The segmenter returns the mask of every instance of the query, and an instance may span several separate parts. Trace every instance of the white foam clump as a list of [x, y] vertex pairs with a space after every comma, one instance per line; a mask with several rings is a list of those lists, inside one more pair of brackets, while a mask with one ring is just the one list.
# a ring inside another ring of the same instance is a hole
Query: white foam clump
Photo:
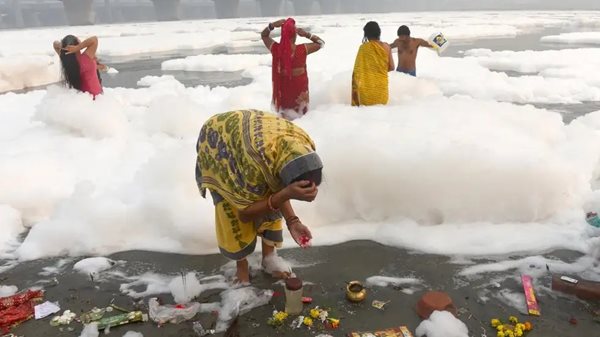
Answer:
[[292, 273], [292, 268], [290, 264], [286, 260], [281, 257], [275, 252], [267, 256], [262, 262], [265, 273], [272, 274], [275, 272], [285, 272]]
[[[130, 297], [137, 299], [153, 295], [168, 293], [171, 291], [169, 285], [173, 279], [172, 276], [162, 275], [150, 272], [138, 276], [128, 277], [129, 283], [124, 283], [120, 285], [120, 291]], [[141, 286], [145, 286], [144, 291], [136, 291]]]
[[4, 297], [11, 296], [17, 293], [18, 292], [18, 288], [15, 286], [10, 286], [0, 285], [0, 297]]
[[463, 322], [459, 320], [450, 313], [445, 311], [434, 311], [428, 319], [421, 322], [420, 325], [416, 328], [415, 333], [417, 337], [469, 337], [469, 332], [467, 327]]
[[103, 257], [91, 257], [93, 258], [88, 258], [81, 260], [74, 265], [73, 269], [79, 272], [87, 275], [92, 274], [97, 274], [101, 272], [109, 269], [113, 267], [116, 263], [116, 261]]
[[133, 331], [129, 331], [127, 332], [122, 336], [125, 337], [144, 337], [142, 333], [137, 332]]
[[[260, 46], [260, 32], [264, 27], [264, 22], [260, 20], [250, 22], [240, 19], [236, 24], [244, 26], [244, 30], [236, 31], [232, 26], [232, 21], [207, 20], [109, 25], [95, 25], [92, 29], [88, 27], [71, 27], [69, 32], [82, 38], [93, 35], [99, 35], [101, 40], [98, 56], [121, 60], [135, 59], [142, 55], [180, 52], [194, 50], [209, 54], [219, 48], [239, 49], [248, 46]], [[579, 23], [583, 25], [594, 22], [595, 17], [585, 12], [531, 12], [524, 11], [517, 13], [513, 12], [429, 13], [421, 13], [417, 16], [404, 13], [378, 14], [383, 33], [382, 40], [391, 42], [395, 37], [398, 22], [403, 22], [410, 26], [415, 36], [429, 36], [433, 29], [441, 31], [451, 40], [475, 39], [485, 37], [512, 37], [536, 27], [559, 27]], [[22, 29], [2, 32], [2, 41], [6, 43], [0, 47], [0, 64], [7, 63], [8, 79], [4, 81], [6, 88], [19, 89], [25, 86], [49, 83], [58, 79], [58, 59], [49, 42], [62, 38], [64, 31], [60, 27], [39, 29]], [[314, 27], [328, 43], [327, 52], [334, 50], [331, 44], [335, 39], [327, 37], [334, 36], [347, 46], [349, 40], [359, 43], [364, 19], [362, 15], [346, 14], [342, 16], [315, 16], [302, 18], [302, 25]], [[334, 20], [338, 27], [323, 27], [323, 20]], [[345, 58], [354, 60], [345, 53]], [[10, 62], [2, 59], [15, 60]], [[28, 42], [25, 46], [22, 41]]]
[[8, 205], [2, 204], [0, 202], [0, 226], [3, 228], [0, 231], [0, 253], [8, 250], [18, 245], [18, 241], [17, 239], [18, 235], [24, 231], [23, 220], [22, 222], [21, 214], [18, 210]]
[[99, 334], [98, 327], [97, 323], [91, 323], [86, 325], [85, 325], [79, 337], [99, 337]]
[[61, 79], [58, 57], [54, 58], [46, 55], [22, 55], [10, 57], [1, 57], [3, 55], [0, 53], [0, 93], [11, 90], [15, 90], [40, 86], [57, 82]]
[[161, 66], [162, 70], [175, 71], [175, 70], [188, 71], [215, 71], [230, 72], [244, 70], [244, 69], [261, 65], [270, 65], [271, 61], [271, 55], [239, 54], [237, 55], [202, 55], [192, 56], [180, 59], [176, 59], [164, 61]]
[[193, 299], [197, 297], [201, 294], [206, 291], [218, 289], [225, 289], [229, 288], [229, 284], [226, 283], [224, 277], [211, 278], [207, 281], [202, 282], [196, 277], [196, 273], [190, 272], [184, 276], [173, 278], [169, 285], [170, 292], [173, 296], [176, 303], [183, 304], [189, 303]]
[[596, 31], [592, 32], [581, 32], [563, 33], [556, 35], [545, 36], [541, 38], [541, 42], [549, 43], [572, 44], [587, 44], [600, 45], [600, 32]]
[[35, 118], [40, 121], [52, 126], [58, 127], [68, 132], [72, 132], [78, 135], [94, 138], [101, 138], [126, 134], [128, 125], [127, 118], [123, 111], [125, 107], [111, 95], [98, 95], [94, 100], [89, 93], [70, 91], [66, 92], [59, 87], [49, 88], [49, 95], [43, 98], [38, 108]]
[[262, 290], [252, 287], [244, 287], [242, 288], [226, 290], [221, 295], [222, 300], [219, 312], [219, 317], [215, 328], [217, 332], [221, 332], [225, 331], [236, 317], [243, 315], [253, 309], [267, 304], [271, 299], [273, 295], [273, 291], [269, 290]]
[[414, 278], [401, 278], [397, 277], [377, 276], [372, 276], [367, 278], [366, 282], [368, 286], [386, 287], [390, 285], [394, 286], [407, 285], [414, 285], [422, 283], [422, 281], [418, 279]]
[[[486, 68], [473, 57], [465, 59], [440, 57], [426, 50], [419, 54], [417, 80], [394, 72], [390, 79], [390, 106], [349, 107], [350, 77], [356, 51], [360, 43], [362, 22], [358, 16], [351, 16], [346, 27], [323, 27], [326, 35], [341, 33], [341, 38], [327, 39], [328, 49], [308, 57], [312, 111], [296, 122], [314, 138], [325, 165], [325, 180], [316, 203], [295, 203], [298, 213], [311, 228], [316, 245], [333, 244], [355, 239], [370, 239], [390, 245], [441, 254], [480, 255], [565, 248], [589, 253], [592, 236], [583, 218], [583, 208], [600, 198], [592, 183], [597, 180], [600, 148], [598, 116], [581, 118], [566, 126], [558, 113], [496, 101], [530, 102], [568, 101], [573, 93], [549, 80], [540, 74], [537, 79], [513, 79]], [[210, 201], [201, 199], [191, 171], [195, 164], [194, 147], [201, 124], [214, 113], [249, 107], [269, 110], [271, 99], [270, 67], [260, 65], [246, 70], [255, 80], [249, 85], [233, 88], [186, 87], [172, 77], [148, 77], [139, 81], [146, 86], [138, 89], [109, 88], [93, 102], [90, 96], [55, 87], [46, 91], [0, 95], [0, 202], [19, 211], [23, 220], [33, 227], [15, 254], [22, 260], [65, 255], [104, 255], [132, 248], [195, 254], [218, 253], [214, 229], [214, 207]], [[499, 13], [504, 25], [529, 28], [542, 21], [555, 25], [578, 20], [582, 14], [557, 14]], [[494, 15], [478, 13], [464, 16], [451, 14], [443, 21], [446, 27], [459, 23], [485, 24]], [[417, 20], [404, 14], [388, 16], [419, 24], [414, 32], [431, 33], [428, 25], [439, 21], [441, 14], [429, 14]], [[173, 29], [182, 23], [122, 26], [123, 35]], [[193, 32], [206, 24], [215, 30], [227, 31], [232, 24], [221, 21], [190, 23]], [[94, 26], [120, 43], [129, 41], [112, 27]], [[232, 42], [242, 35], [225, 33], [219, 43]], [[585, 78], [585, 95], [593, 93], [591, 78]], [[170, 277], [155, 286], [169, 292]], [[324, 18], [307, 18], [307, 23], [322, 26]], [[92, 33], [87, 28], [74, 27], [76, 34]], [[395, 29], [386, 29], [385, 41], [392, 39]], [[41, 35], [57, 35], [58, 29], [43, 30]], [[0, 47], [2, 54], [15, 51], [6, 44]], [[1, 32], [8, 40], [18, 32]], [[48, 37], [32, 44], [47, 45]]]

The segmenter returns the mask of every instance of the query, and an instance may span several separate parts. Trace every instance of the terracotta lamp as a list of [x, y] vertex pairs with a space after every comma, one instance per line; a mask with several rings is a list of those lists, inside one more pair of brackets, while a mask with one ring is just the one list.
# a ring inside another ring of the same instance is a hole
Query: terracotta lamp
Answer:
[[451, 313], [456, 316], [457, 312], [456, 308], [453, 303], [452, 299], [444, 292], [431, 291], [424, 294], [418, 302], [416, 306], [416, 310], [421, 319], [428, 319], [434, 311], [447, 311]]

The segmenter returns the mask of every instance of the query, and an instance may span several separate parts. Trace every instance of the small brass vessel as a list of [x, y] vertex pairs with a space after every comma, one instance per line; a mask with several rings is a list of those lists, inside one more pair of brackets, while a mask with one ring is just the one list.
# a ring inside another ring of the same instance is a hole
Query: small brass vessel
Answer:
[[356, 281], [352, 281], [347, 284], [346, 291], [346, 296], [349, 301], [357, 303], [360, 302], [364, 301], [366, 299], [367, 293], [366, 289], [360, 282]]

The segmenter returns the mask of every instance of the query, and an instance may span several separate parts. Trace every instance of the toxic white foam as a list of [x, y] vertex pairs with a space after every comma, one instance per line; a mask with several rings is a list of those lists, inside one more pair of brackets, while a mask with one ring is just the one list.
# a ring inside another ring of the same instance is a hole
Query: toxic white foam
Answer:
[[89, 258], [78, 261], [73, 267], [73, 269], [79, 272], [87, 275], [92, 274], [97, 274], [101, 272], [109, 269], [113, 267], [117, 262], [107, 258], [103, 257], [92, 257], [94, 258]]
[[[321, 18], [306, 19], [337, 39], [328, 39], [326, 49], [309, 56], [311, 113], [296, 122], [312, 136], [325, 165], [325, 180], [316, 203], [294, 203], [301, 218], [313, 231], [314, 243], [321, 246], [356, 239], [369, 239], [390, 245], [441, 254], [478, 255], [544, 251], [561, 247], [590, 254], [595, 243], [583, 216], [585, 210], [596, 209], [600, 198], [597, 188], [600, 154], [600, 111], [565, 125], [557, 113], [509, 102], [564, 102], [572, 99], [569, 89], [552, 89], [551, 84], [562, 79], [539, 76], [538, 81], [518, 80], [494, 72], [479, 62], [484, 55], [463, 58], [439, 57], [425, 50], [419, 55], [419, 79], [395, 73], [390, 74], [390, 106], [353, 108], [349, 104], [351, 70], [362, 32], [360, 19], [345, 27], [326, 27]], [[171, 76], [141, 78], [138, 89], [109, 88], [97, 99], [58, 87], [22, 94], [0, 94], [0, 202], [17, 211], [23, 224], [32, 228], [15, 253], [22, 260], [53, 256], [105, 255], [118, 251], [133, 249], [203, 254], [217, 252], [212, 201], [201, 199], [193, 176], [196, 137], [203, 122], [212, 114], [242, 108], [270, 109], [271, 95], [270, 67], [258, 64], [245, 70], [244, 75], [254, 78], [251, 84], [234, 88], [200, 86], [188, 89]], [[536, 20], [520, 14], [513, 19], [503, 15], [504, 23], [528, 28]], [[595, 84], [586, 79], [568, 78], [585, 88], [591, 94]], [[479, 13], [469, 17], [474, 24], [489, 20], [489, 16]], [[387, 41], [393, 37], [392, 20], [385, 22]], [[527, 61], [524, 54], [515, 54], [516, 67]], [[415, 26], [415, 32], [430, 32], [431, 26]], [[171, 29], [174, 22], [148, 30]], [[432, 16], [423, 20], [431, 25], [440, 16]], [[171, 278], [164, 280], [158, 288], [167, 289]], [[564, 22], [549, 14], [542, 18]], [[226, 41], [235, 41], [231, 35], [223, 35]], [[16, 240], [18, 229], [8, 236]]]
[[416, 328], [415, 332], [417, 337], [469, 337], [468, 327], [461, 321], [454, 317], [451, 313], [444, 311], [434, 311], [428, 319], [424, 321]]

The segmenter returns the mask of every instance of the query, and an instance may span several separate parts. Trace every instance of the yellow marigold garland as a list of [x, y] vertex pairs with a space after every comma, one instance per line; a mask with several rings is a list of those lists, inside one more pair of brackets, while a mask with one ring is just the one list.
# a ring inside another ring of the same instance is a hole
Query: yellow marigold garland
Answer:
[[499, 319], [495, 318], [490, 321], [491, 326], [497, 330], [497, 337], [521, 337], [525, 334], [533, 329], [533, 325], [529, 322], [521, 323], [520, 324], [518, 318], [514, 316], [510, 316], [508, 319], [509, 324], [503, 322]]

